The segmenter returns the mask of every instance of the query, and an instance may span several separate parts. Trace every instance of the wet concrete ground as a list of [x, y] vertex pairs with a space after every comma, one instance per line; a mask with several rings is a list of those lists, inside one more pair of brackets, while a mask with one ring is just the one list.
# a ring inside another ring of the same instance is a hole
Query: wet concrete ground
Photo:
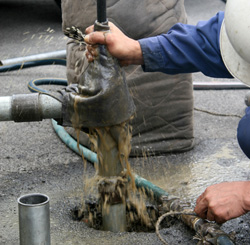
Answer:
[[[20, 195], [37, 192], [46, 194], [50, 197], [51, 213], [51, 234], [52, 244], [157, 244], [161, 244], [155, 233], [114, 233], [94, 230], [90, 228], [83, 222], [74, 221], [69, 211], [81, 202], [84, 180], [94, 175], [95, 171], [91, 164], [86, 164], [88, 169], [84, 170], [82, 159], [63, 144], [54, 132], [49, 119], [41, 122], [26, 123], [0, 122], [0, 244], [14, 245], [19, 243], [17, 199]], [[239, 118], [234, 115], [243, 116], [245, 107], [244, 100], [246, 90], [209, 90], [205, 91], [194, 91], [194, 108], [200, 109], [219, 114], [225, 114], [229, 116], [218, 116], [194, 110], [194, 126], [196, 143], [194, 149], [185, 153], [154, 157], [146, 159], [130, 159], [131, 164], [136, 173], [165, 189], [166, 191], [194, 204], [197, 197], [209, 185], [223, 181], [246, 180], [250, 179], [250, 162], [241, 151], [236, 141], [236, 130]], [[33, 1], [0, 0], [0, 59], [23, 56], [57, 50], [65, 49], [66, 40], [61, 31], [60, 11], [52, 0]], [[24, 93], [28, 93], [27, 84], [32, 79], [48, 77], [54, 77], [65, 78], [65, 67], [57, 66], [45, 66], [4, 73], [0, 73], [0, 96]], [[219, 0], [185, 0], [189, 22], [193, 24], [200, 19], [207, 19], [218, 11], [224, 9], [224, 3]], [[236, 231], [236, 244], [242, 245], [250, 243], [249, 226], [249, 214], [243, 216], [225, 223], [221, 228], [227, 232]], [[193, 239], [194, 232], [179, 222], [165, 231], [166, 238], [170, 244], [197, 244]], [[199, 74], [194, 74], [194, 81], [210, 81], [214, 80]]]

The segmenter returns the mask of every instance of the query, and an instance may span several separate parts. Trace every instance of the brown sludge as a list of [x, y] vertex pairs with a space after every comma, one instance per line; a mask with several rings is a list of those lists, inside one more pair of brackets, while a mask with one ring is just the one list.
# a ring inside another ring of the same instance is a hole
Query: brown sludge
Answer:
[[[154, 223], [156, 222], [157, 216], [155, 212], [149, 214], [147, 210], [146, 201], [147, 198], [144, 192], [136, 189], [135, 181], [129, 161], [129, 157], [131, 146], [132, 129], [128, 122], [124, 122], [119, 125], [102, 128], [95, 128], [89, 129], [89, 138], [92, 145], [92, 150], [97, 152], [99, 164], [96, 164], [96, 175], [91, 178], [85, 178], [82, 206], [80, 210], [80, 215], [85, 212], [85, 217], [87, 211], [88, 217], [88, 224], [95, 228], [100, 229], [100, 221], [97, 221], [101, 214], [101, 210], [104, 209], [107, 214], [109, 212], [110, 202], [117, 196], [121, 201], [126, 203], [127, 215], [127, 231], [134, 231], [149, 230], [154, 229]], [[74, 112], [73, 125], [76, 131], [77, 139], [77, 145], [79, 150], [79, 137], [82, 125], [79, 125], [79, 118]], [[85, 205], [86, 199], [90, 196], [97, 200], [97, 206], [92, 211], [86, 209], [90, 209]], [[110, 178], [112, 182], [117, 181], [113, 190], [108, 190]], [[102, 208], [99, 204], [99, 200], [102, 196], [103, 203]], [[86, 161], [82, 154], [83, 161], [86, 169]], [[77, 101], [76, 99], [74, 106], [77, 107]]]

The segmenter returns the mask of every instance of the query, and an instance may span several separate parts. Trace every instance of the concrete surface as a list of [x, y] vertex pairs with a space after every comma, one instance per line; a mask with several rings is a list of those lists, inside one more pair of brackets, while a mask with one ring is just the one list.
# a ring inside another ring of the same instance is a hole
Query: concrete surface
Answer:
[[[114, 233], [94, 230], [90, 228], [83, 222], [74, 221], [71, 216], [70, 210], [80, 203], [83, 195], [84, 180], [94, 175], [95, 171], [91, 164], [87, 164], [85, 170], [81, 158], [70, 150], [62, 143], [54, 132], [49, 119], [41, 122], [25, 123], [1, 122], [0, 127], [0, 244], [13, 245], [19, 244], [17, 199], [20, 195], [36, 192], [47, 194], [51, 200], [51, 232], [52, 244], [120, 244], [161, 244], [155, 233]], [[135, 172], [175, 195], [194, 204], [196, 199], [208, 185], [222, 181], [241, 180], [248, 180], [250, 176], [250, 163], [241, 151], [236, 141], [236, 130], [239, 119], [237, 115], [242, 116], [245, 108], [244, 101], [246, 90], [209, 90], [205, 91], [194, 91], [195, 102], [194, 125], [196, 144], [194, 150], [180, 154], [173, 154], [145, 159], [131, 159], [131, 164]], [[61, 22], [60, 11], [53, 0], [0, 0], [0, 59], [4, 59], [57, 50], [65, 49], [66, 40], [61, 31]], [[27, 84], [32, 79], [48, 77], [56, 77], [65, 78], [65, 67], [57, 66], [45, 66], [4, 73], [0, 73], [0, 96], [24, 93], [28, 93]], [[209, 18], [219, 10], [223, 10], [225, 5], [221, 0], [186, 0], [185, 4], [187, 9], [189, 23], [194, 25], [198, 20]], [[227, 232], [236, 231], [236, 244], [242, 245], [250, 243], [249, 223], [249, 214], [227, 222], [221, 228]], [[178, 223], [164, 232], [170, 244], [197, 244], [192, 238], [195, 233], [182, 224]], [[194, 80], [203, 81], [211, 79], [199, 74], [194, 74]], [[214, 115], [197, 110], [211, 111]], [[219, 116], [214, 114], [225, 114], [228, 116]]]

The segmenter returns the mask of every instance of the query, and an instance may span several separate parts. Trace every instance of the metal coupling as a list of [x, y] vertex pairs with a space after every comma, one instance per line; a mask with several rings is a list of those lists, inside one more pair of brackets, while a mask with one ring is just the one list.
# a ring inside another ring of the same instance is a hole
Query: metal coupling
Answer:
[[31, 94], [27, 96], [28, 95], [22, 94], [18, 94], [20, 95], [13, 95], [12, 98], [12, 108], [11, 112], [12, 118], [15, 122], [22, 122], [37, 121], [41, 121], [42, 119], [42, 112], [41, 107], [39, 104], [38, 94]]
[[40, 121], [44, 119], [54, 118], [55, 119], [62, 119], [62, 103], [56, 98], [46, 94], [34, 93], [36, 94], [22, 94], [10, 96], [0, 97], [0, 121], [8, 121], [23, 122]]

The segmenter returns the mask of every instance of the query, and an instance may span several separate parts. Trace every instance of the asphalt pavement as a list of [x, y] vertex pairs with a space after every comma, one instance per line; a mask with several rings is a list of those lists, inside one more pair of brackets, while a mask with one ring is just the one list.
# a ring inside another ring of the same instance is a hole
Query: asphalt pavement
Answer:
[[[82, 159], [63, 144], [53, 130], [50, 120], [39, 122], [20, 123], [6, 122], [0, 122], [0, 244], [13, 245], [19, 244], [17, 198], [24, 194], [37, 192], [47, 194], [50, 198], [51, 214], [51, 236], [52, 244], [113, 244], [149, 244], [162, 244], [154, 232], [132, 232], [116, 233], [101, 231], [90, 228], [83, 222], [73, 220], [71, 210], [81, 203], [83, 196], [84, 180], [93, 176], [95, 172], [93, 165], [89, 163], [84, 170]], [[193, 150], [184, 153], [153, 157], [145, 159], [129, 159], [135, 172], [171, 193], [194, 204], [196, 199], [208, 185], [223, 181], [242, 180], [250, 180], [250, 165], [249, 158], [245, 157], [238, 145], [236, 137], [236, 131], [238, 123], [245, 110], [244, 97], [248, 90], [234, 90], [194, 90], [194, 126], [195, 146]], [[0, 60], [4, 59], [65, 49], [67, 39], [63, 35], [61, 28], [61, 14], [60, 10], [53, 0], [0, 0]], [[0, 96], [7, 96], [15, 94], [28, 93], [27, 83], [33, 79], [54, 77], [59, 78], [66, 78], [66, 70], [65, 66], [51, 65], [20, 70], [0, 74]], [[189, 23], [194, 25], [198, 20], [211, 18], [217, 11], [225, 10], [225, 2], [218, 0], [185, 0], [185, 4]], [[221, 228], [228, 233], [234, 231], [236, 235], [236, 244], [242, 245], [250, 243], [250, 216], [247, 214], [236, 219], [226, 222]], [[164, 233], [170, 244], [196, 244], [198, 241], [193, 240], [194, 232], [181, 223], [167, 229]], [[216, 81], [198, 73], [193, 76], [194, 81]]]

